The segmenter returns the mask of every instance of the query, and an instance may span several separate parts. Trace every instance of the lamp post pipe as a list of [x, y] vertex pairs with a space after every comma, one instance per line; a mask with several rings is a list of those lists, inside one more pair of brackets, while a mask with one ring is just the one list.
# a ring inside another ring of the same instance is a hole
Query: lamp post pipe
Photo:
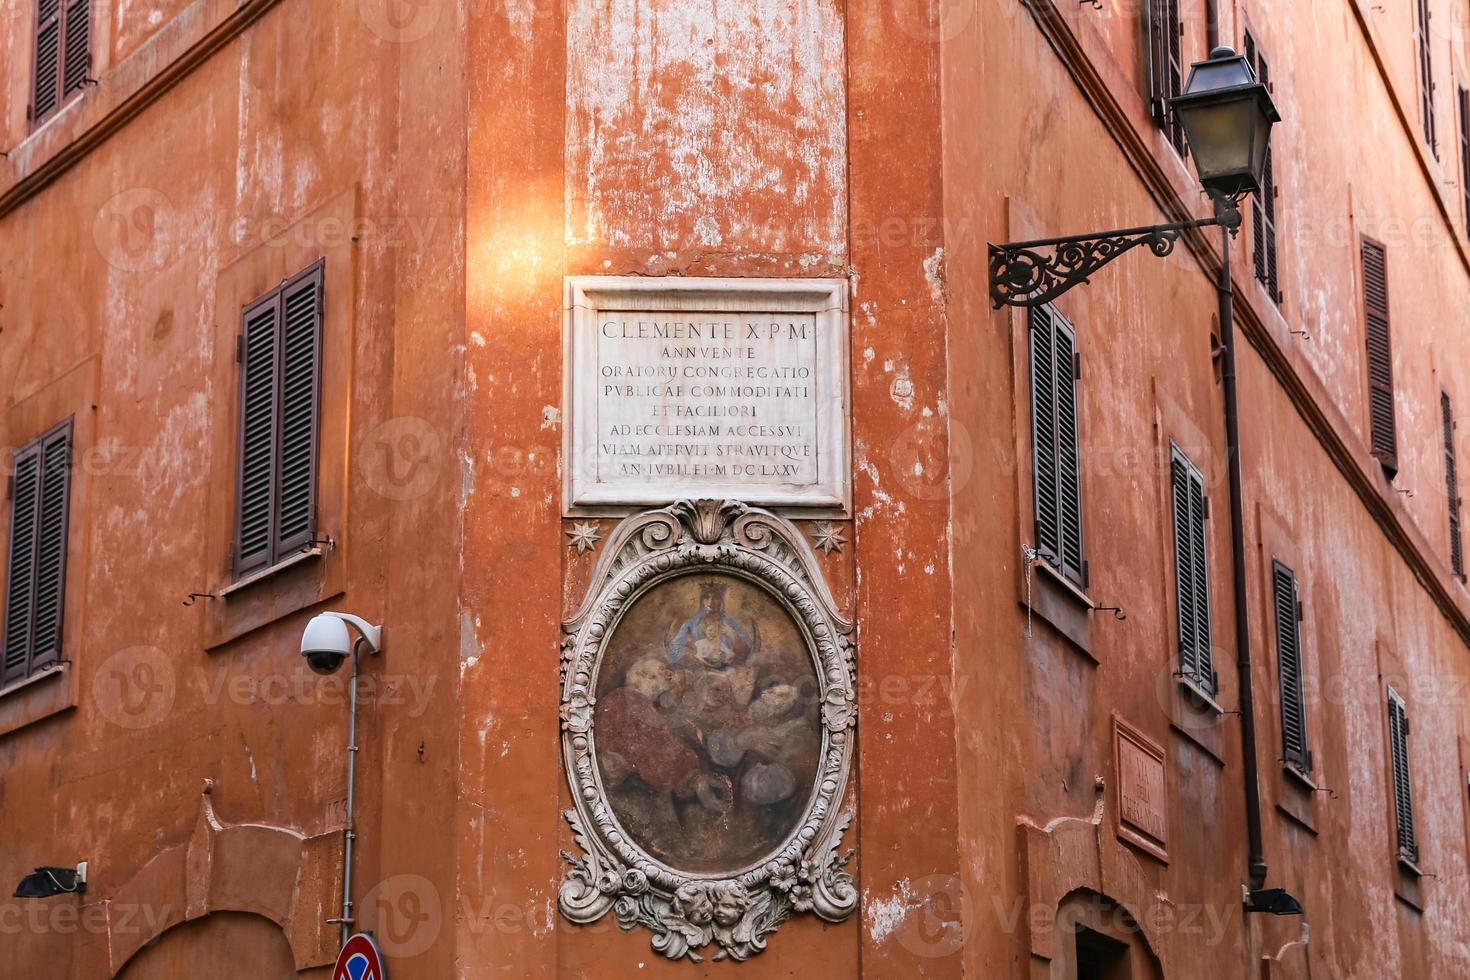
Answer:
[[[1248, 847], [1248, 870], [1251, 891], [1263, 888], [1268, 871], [1263, 848], [1247, 586], [1245, 536], [1236, 368], [1236, 350], [1233, 310], [1234, 293], [1231, 266], [1231, 228], [1222, 222], [1221, 237], [1221, 268], [1217, 284], [1223, 357], [1222, 380], [1225, 418], [1235, 630]], [[1222, 215], [1227, 206], [1224, 202], [1216, 202]]]
[[349, 684], [349, 734], [347, 750], [347, 785], [345, 809], [343, 888], [340, 922], [341, 943], [345, 945], [352, 932], [353, 920], [351, 893], [354, 843], [355, 763], [358, 750], [357, 738], [358, 675], [360, 638], [352, 647], [352, 671]]

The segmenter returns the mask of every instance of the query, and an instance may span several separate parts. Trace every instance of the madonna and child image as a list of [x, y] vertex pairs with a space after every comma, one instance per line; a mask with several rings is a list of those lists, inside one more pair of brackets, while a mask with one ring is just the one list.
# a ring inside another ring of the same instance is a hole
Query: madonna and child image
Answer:
[[677, 870], [694, 874], [734, 873], [756, 863], [780, 846], [799, 824], [812, 796], [822, 745], [818, 680], [808, 647], [796, 623], [779, 601], [759, 586], [729, 575], [693, 574], [666, 581], [636, 599], [607, 643], [598, 677], [594, 726], [598, 770], [612, 811], [625, 832], [650, 855]]

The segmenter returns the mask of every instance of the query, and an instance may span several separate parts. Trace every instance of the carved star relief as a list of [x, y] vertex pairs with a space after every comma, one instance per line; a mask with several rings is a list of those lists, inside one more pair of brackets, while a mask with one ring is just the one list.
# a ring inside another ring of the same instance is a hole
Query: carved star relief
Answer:
[[569, 538], [568, 547], [574, 547], [580, 553], [593, 551], [601, 537], [598, 525], [593, 522], [580, 521], [575, 523], [571, 529], [565, 532]]
[[840, 552], [846, 542], [841, 528], [828, 521], [823, 521], [816, 525], [813, 532], [813, 539], [817, 547], [829, 555], [835, 551]]

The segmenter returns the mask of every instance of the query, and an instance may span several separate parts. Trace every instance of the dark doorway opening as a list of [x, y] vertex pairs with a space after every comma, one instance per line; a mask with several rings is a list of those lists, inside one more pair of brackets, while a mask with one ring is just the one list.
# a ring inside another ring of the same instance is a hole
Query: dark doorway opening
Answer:
[[1079, 925], [1076, 936], [1076, 948], [1077, 980], [1133, 980], [1129, 962], [1129, 947], [1098, 932]]

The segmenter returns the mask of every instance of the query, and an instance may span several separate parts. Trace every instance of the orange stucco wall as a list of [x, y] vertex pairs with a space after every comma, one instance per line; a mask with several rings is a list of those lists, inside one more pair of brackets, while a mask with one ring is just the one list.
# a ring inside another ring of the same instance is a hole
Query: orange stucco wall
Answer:
[[[1421, 146], [1411, 17], [1350, 2], [1219, 5], [1222, 37], [1237, 45], [1247, 23], [1272, 57], [1284, 299], [1274, 304], [1252, 277], [1250, 220], [1232, 245], [1239, 321], [1246, 549], [1268, 882], [1302, 899], [1305, 918], [1245, 916], [1246, 851], [1221, 392], [1215, 361], [1217, 236], [1190, 236], [1164, 261], [1138, 251], [1058, 302], [1078, 328], [1088, 601], [1123, 613], [1082, 612], [1022, 557], [1032, 538], [1025, 316], [988, 305], [986, 244], [1205, 214], [1192, 174], [1147, 117], [1138, 3], [586, 0], [551, 2], [183, 0], [95, 4], [94, 85], [41, 128], [26, 121], [32, 5], [8, 4], [0, 22], [0, 445], [18, 447], [67, 415], [77, 420], [63, 671], [0, 698], [0, 884], [38, 865], [89, 861], [87, 896], [0, 902], [0, 963], [59, 976], [170, 975], [244, 942], [273, 970], [321, 976], [335, 948], [346, 730], [341, 681], [308, 674], [296, 646], [311, 613], [342, 608], [386, 625], [385, 655], [368, 660], [360, 731], [355, 898], [399, 977], [696, 975], [1069, 978], [1076, 948], [1056, 917], [1120, 934], [1140, 977], [1448, 977], [1470, 972], [1459, 938], [1470, 913], [1467, 672], [1470, 595], [1450, 571], [1438, 394], [1470, 407], [1470, 256], [1449, 92], [1470, 78], [1464, 12], [1435, 0], [1440, 157]], [[560, 621], [581, 602], [596, 557], [569, 548], [561, 502], [564, 275], [845, 277], [851, 290], [852, 514], [823, 570], [858, 624], [859, 745], [851, 796], [859, 913], [840, 925], [798, 915], [743, 965], [666, 963], [640, 934], [565, 924], [555, 906], [570, 836], [558, 721]], [[328, 262], [320, 524], [334, 542], [320, 557], [228, 595], [238, 306], [318, 257]], [[1167, 451], [1172, 441], [1195, 457], [1212, 495], [1209, 548], [1219, 712], [1191, 710], [1176, 685]], [[1358, 235], [1388, 245], [1401, 469], [1391, 484], [1368, 453]], [[1315, 793], [1282, 772], [1268, 575], [1276, 557], [1301, 576]], [[1156, 744], [1163, 758], [1165, 855], [1119, 835], [1118, 726]], [[1423, 880], [1394, 863], [1383, 694], [1388, 683], [1407, 694]], [[1206, 54], [1206, 3], [1185, 0], [1185, 60]]]

